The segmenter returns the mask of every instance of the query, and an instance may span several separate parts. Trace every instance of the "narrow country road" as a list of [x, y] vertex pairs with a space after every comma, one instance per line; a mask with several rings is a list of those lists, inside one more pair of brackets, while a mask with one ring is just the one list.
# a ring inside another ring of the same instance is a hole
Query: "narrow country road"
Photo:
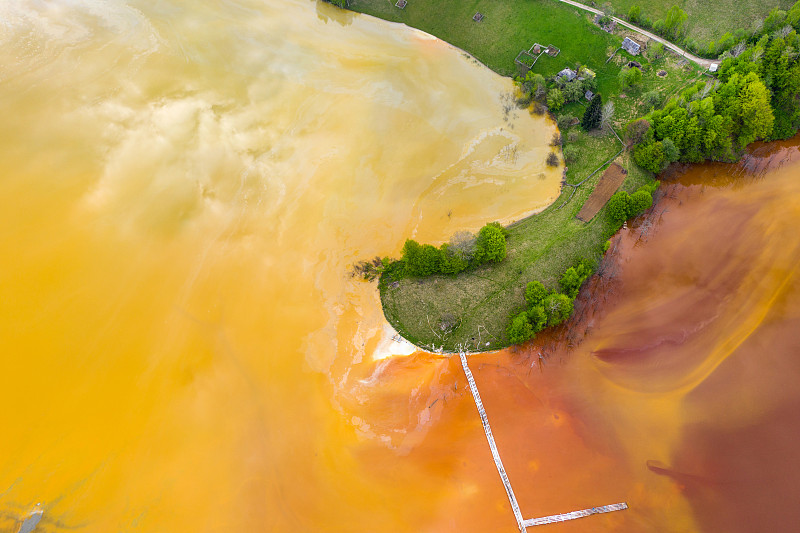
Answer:
[[[687, 51], [681, 48], [669, 41], [629, 23], [616, 17], [611, 17], [617, 23], [661, 43], [678, 54], [695, 63], [706, 68], [710, 67], [713, 64], [720, 62], [717, 60], [710, 60], [701, 58], [691, 54]], [[573, 0], [557, 0], [559, 1], [596, 14], [603, 14], [602, 11], [585, 5]]]

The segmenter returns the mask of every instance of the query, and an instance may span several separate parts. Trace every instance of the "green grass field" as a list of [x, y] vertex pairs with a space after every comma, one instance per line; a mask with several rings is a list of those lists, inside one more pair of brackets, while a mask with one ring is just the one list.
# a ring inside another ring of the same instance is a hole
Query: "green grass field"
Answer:
[[[514, 59], [519, 51], [529, 49], [535, 42], [560, 48], [561, 52], [557, 58], [543, 57], [540, 61], [548, 74], [553, 74], [567, 65], [572, 66], [579, 62], [598, 69], [606, 58], [609, 47], [616, 48], [621, 40], [588, 23], [589, 14], [579, 9], [551, 0], [506, 0], [502, 2], [482, 0], [410, 0], [404, 10], [398, 9], [391, 0], [351, 0], [350, 9], [395, 22], [401, 22], [436, 36], [470, 53], [490, 68], [503, 75], [512, 76], [518, 74]], [[486, 16], [478, 23], [471, 18], [478, 10]]]
[[[381, 283], [382, 301], [386, 318], [403, 336], [419, 346], [452, 350], [460, 344], [475, 350], [488, 350], [507, 346], [506, 329], [510, 316], [524, 307], [523, 289], [529, 281], [538, 280], [553, 289], [564, 270], [581, 259], [598, 257], [603, 241], [614, 229], [603, 208], [589, 224], [574, 218], [602, 174], [602, 169], [577, 190], [563, 208], [559, 209], [574, 190], [568, 186], [551, 207], [512, 226], [507, 241], [508, 257], [501, 263], [465, 272], [459, 275], [401, 279], [395, 288]], [[352, 0], [351, 9], [422, 29], [467, 51], [498, 73], [512, 76], [520, 73], [513, 60], [520, 51], [536, 43], [559, 46], [561, 52], [557, 57], [541, 56], [533, 71], [550, 76], [564, 68], [584, 64], [596, 72], [599, 93], [614, 102], [616, 111], [613, 123], [619, 134], [627, 122], [644, 114], [643, 95], [655, 89], [666, 98], [698, 79], [703, 71], [670, 54], [657, 59], [645, 55], [634, 58], [642, 64], [643, 80], [640, 87], [621, 92], [617, 74], [632, 57], [619, 51], [610, 62], [606, 62], [623, 38], [602, 31], [592, 24], [588, 14], [552, 0], [511, 0], [504, 2], [441, 0], [410, 0], [405, 10], [400, 10], [387, 0]], [[575, 156], [568, 164], [567, 183], [579, 183], [622, 148], [617, 138], [608, 130], [585, 133], [578, 126], [561, 131]], [[626, 152], [617, 159], [629, 172], [622, 187], [630, 193], [653, 178], [631, 162]], [[449, 314], [457, 317], [459, 326], [444, 338], [434, 330], [441, 317]], [[586, 101], [568, 105], [557, 113], [582, 117]], [[487, 17], [480, 23], [472, 22], [472, 16], [478, 10]], [[668, 74], [663, 78], [655, 75], [660, 69]]]
[[[736, 29], [751, 29], [755, 21], [763, 18], [775, 7], [786, 10], [792, 6], [795, 0], [653, 0], [608, 0], [596, 2], [595, 8], [604, 10], [609, 4], [617, 16], [626, 15], [634, 4], [641, 8], [641, 17], [648, 17], [654, 22], [659, 19], [664, 19], [670, 7], [676, 5], [685, 11], [688, 16], [687, 36], [701, 42], [718, 39], [727, 32], [733, 33]], [[587, 5], [591, 5], [591, 0], [576, 0]]]

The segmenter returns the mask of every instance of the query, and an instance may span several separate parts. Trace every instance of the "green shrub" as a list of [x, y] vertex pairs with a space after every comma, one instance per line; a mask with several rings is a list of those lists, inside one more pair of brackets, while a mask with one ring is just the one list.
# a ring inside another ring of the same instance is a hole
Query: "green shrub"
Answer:
[[557, 125], [560, 130], [565, 130], [570, 127], [571, 123], [574, 118], [571, 114], [563, 114], [562, 115], [558, 115], [557, 120]]
[[575, 146], [569, 144], [563, 147], [562, 152], [564, 157], [565, 163], [570, 164], [576, 161], [580, 154], [580, 150]]
[[654, 108], [660, 105], [662, 100], [662, 96], [661, 91], [657, 90], [653, 90], [648, 92], [643, 95], [643, 102], [646, 108]]
[[540, 281], [532, 281], [527, 284], [525, 291], [525, 298], [529, 306], [538, 306], [542, 303], [549, 293], [549, 292]]
[[623, 222], [628, 219], [630, 207], [630, 195], [625, 191], [619, 191], [611, 197], [608, 203], [608, 213], [612, 220], [618, 223]]

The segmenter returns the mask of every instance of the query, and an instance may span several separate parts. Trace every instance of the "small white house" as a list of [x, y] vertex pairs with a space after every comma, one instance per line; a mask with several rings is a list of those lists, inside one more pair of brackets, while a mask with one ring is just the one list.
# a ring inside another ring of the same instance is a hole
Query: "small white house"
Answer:
[[711, 64], [709, 68], [709, 72], [713, 73], [717, 72], [719, 64], [715, 63], [713, 64]]

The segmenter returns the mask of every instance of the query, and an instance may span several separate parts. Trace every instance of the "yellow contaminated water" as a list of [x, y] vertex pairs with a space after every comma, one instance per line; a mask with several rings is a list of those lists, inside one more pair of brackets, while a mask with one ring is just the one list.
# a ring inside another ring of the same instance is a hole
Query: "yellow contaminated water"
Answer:
[[508, 105], [513, 86], [456, 49], [413, 30], [306, 1], [147, 2], [9, 0], [0, 4], [0, 255], [0, 403], [0, 531], [14, 531], [38, 502], [45, 513], [39, 530], [122, 531], [440, 531], [449, 518], [438, 516], [441, 500], [472, 501], [484, 488], [451, 480], [451, 464], [460, 455], [443, 449], [421, 461], [408, 458], [435, 418], [405, 417], [423, 381], [453, 378], [440, 363], [420, 362], [419, 367], [390, 381], [372, 407], [401, 425], [383, 428], [357, 410], [373, 401], [367, 387], [385, 330], [375, 286], [351, 280], [347, 267], [359, 259], [397, 254], [408, 235], [433, 243], [493, 220], [512, 221], [547, 205], [558, 193], [561, 169], [545, 167], [554, 125]]

